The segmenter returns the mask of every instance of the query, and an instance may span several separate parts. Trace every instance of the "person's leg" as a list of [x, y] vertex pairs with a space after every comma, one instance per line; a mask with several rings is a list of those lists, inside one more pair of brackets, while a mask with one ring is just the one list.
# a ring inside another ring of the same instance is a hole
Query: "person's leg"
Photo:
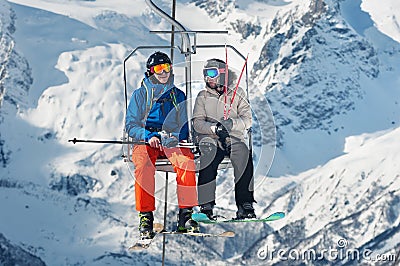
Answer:
[[199, 232], [199, 225], [191, 217], [193, 212], [192, 207], [197, 206], [198, 204], [197, 198], [195, 169], [194, 156], [190, 149], [186, 148], [168, 148], [163, 150], [172, 164], [176, 173], [178, 203], [179, 207], [177, 231], [182, 232]]
[[238, 207], [238, 212], [237, 214], [238, 218], [255, 218], [254, 209], [252, 206], [253, 202], [255, 202], [254, 197], [254, 181], [253, 177], [254, 171], [253, 164], [252, 155], [249, 151], [247, 146], [242, 142], [234, 142], [231, 147], [231, 154], [230, 156], [232, 164], [234, 168], [235, 184], [235, 200]]
[[154, 191], [155, 187], [155, 162], [158, 155], [158, 151], [146, 145], [135, 145], [132, 152], [132, 160], [135, 167], [134, 173], [135, 177], [135, 190], [136, 210], [139, 211], [139, 230], [142, 238], [151, 238], [154, 236], [153, 229], [153, 225], [154, 219], [153, 212], [155, 209]]
[[[224, 158], [225, 152], [215, 146], [211, 148], [216, 149], [216, 151], [211, 152], [213, 153], [202, 152], [200, 159], [200, 165], [198, 181], [198, 199], [200, 205], [210, 204], [213, 206], [215, 205], [216, 179], [219, 165]], [[209, 155], [212, 154], [213, 156]]]
[[135, 184], [135, 188], [136, 210], [140, 212], [150, 212], [155, 210], [155, 201], [154, 197], [155, 183], [155, 162], [157, 158], [158, 154], [158, 150], [150, 147], [146, 145], [135, 145], [132, 152], [132, 159], [135, 169], [134, 168]]
[[197, 199], [196, 182], [195, 168], [194, 157], [193, 153], [187, 148], [165, 148], [164, 151], [166, 156], [173, 166], [176, 173], [177, 189], [177, 195], [179, 208], [186, 208], [196, 206], [198, 205]]

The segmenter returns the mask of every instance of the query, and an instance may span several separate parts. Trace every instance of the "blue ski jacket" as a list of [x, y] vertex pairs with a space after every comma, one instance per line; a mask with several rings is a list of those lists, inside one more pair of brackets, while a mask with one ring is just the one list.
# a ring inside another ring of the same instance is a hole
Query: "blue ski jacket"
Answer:
[[177, 137], [180, 141], [188, 139], [188, 123], [186, 102], [186, 96], [182, 91], [174, 86], [172, 73], [168, 84], [159, 84], [152, 82], [152, 78], [145, 76], [141, 83], [141, 87], [133, 91], [127, 111], [125, 122], [125, 129], [129, 136], [138, 141], [147, 141], [154, 136], [160, 137], [159, 132], [163, 130]]

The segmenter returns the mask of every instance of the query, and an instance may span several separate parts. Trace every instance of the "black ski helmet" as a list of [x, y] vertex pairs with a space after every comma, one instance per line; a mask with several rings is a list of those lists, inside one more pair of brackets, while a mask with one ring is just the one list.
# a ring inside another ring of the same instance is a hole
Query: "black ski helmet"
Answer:
[[[226, 67], [226, 65], [224, 61], [220, 59], [214, 58], [212, 59], [207, 60], [203, 68], [203, 69], [215, 67], [219, 69], [225, 69]], [[224, 86], [225, 82], [225, 73], [220, 73], [217, 80], [217, 85], [220, 87]], [[204, 73], [203, 71], [204, 78], [207, 84], [208, 85], [209, 85], [206, 79], [205, 71]]]
[[147, 72], [148, 76], [151, 76], [153, 73], [150, 72], [151, 67], [159, 64], [168, 63], [172, 65], [172, 63], [168, 55], [162, 52], [158, 51], [149, 56], [149, 57], [146, 64]]

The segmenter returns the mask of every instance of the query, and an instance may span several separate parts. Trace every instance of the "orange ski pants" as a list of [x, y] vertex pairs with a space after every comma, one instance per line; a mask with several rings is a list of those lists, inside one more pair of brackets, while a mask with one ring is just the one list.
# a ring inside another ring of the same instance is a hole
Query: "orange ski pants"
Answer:
[[177, 189], [177, 195], [179, 208], [187, 208], [199, 205], [198, 204], [197, 197], [194, 155], [188, 148], [166, 148], [162, 151], [147, 145], [135, 145], [132, 154], [132, 160], [135, 167], [134, 173], [135, 177], [135, 188], [136, 210], [140, 212], [149, 212], [155, 210], [155, 200], [154, 196], [155, 186], [155, 163], [157, 158], [166, 156], [171, 163], [176, 173]]

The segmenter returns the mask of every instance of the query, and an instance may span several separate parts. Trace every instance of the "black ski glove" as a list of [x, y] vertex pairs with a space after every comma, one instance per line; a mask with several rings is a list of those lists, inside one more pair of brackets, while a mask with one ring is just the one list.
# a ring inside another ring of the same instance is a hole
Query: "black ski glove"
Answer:
[[217, 136], [221, 139], [225, 139], [225, 138], [229, 137], [229, 133], [231, 130], [233, 126], [233, 122], [231, 118], [226, 119], [228, 120], [223, 120], [223, 118], [222, 117], [221, 121], [216, 124], [215, 132]]
[[219, 123], [221, 125], [229, 132], [232, 130], [233, 124], [233, 120], [230, 118], [229, 118], [225, 120], [222, 117]]

